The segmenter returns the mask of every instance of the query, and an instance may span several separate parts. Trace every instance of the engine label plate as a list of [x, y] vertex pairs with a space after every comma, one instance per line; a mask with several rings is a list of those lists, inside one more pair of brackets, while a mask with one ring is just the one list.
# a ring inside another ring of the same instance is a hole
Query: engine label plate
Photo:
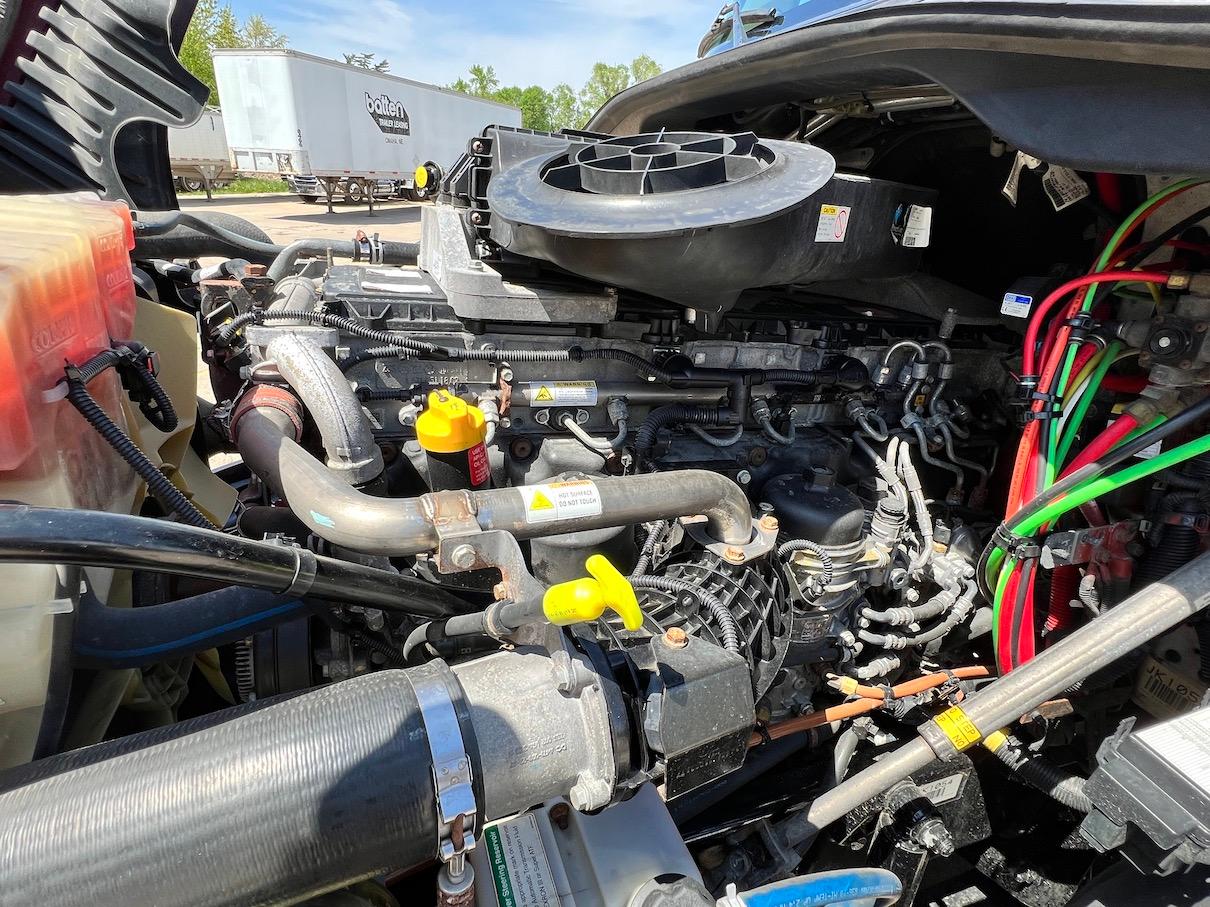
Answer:
[[598, 398], [596, 381], [547, 381], [547, 382], [528, 382], [528, 396], [531, 407], [570, 406], [596, 406]]
[[561, 903], [534, 814], [528, 813], [488, 826], [484, 832], [484, 839], [499, 907], [547, 907]]
[[588, 479], [517, 487], [524, 503], [526, 523], [540, 523], [596, 516], [602, 513], [602, 504], [599, 490], [593, 481]]

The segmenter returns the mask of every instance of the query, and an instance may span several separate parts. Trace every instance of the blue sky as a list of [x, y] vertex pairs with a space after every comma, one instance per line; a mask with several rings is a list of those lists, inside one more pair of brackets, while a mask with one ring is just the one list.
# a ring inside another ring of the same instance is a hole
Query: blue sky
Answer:
[[450, 83], [476, 62], [493, 65], [504, 84], [538, 84], [549, 87], [564, 80], [578, 89], [595, 61], [626, 62], [646, 51], [667, 70], [693, 60], [697, 45], [723, 0], [523, 0], [519, 2], [452, 0], [425, 3], [407, 0], [232, 0], [232, 7], [241, 18], [258, 12], [289, 37], [292, 48], [326, 57], [338, 57], [345, 52], [371, 52], [390, 60], [394, 74], [438, 84]]

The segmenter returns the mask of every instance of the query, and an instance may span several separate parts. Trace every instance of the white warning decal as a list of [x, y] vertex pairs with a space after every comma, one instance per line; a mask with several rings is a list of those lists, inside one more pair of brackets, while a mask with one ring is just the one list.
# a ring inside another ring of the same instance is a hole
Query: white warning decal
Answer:
[[528, 387], [530, 406], [545, 407], [560, 405], [569, 406], [596, 406], [598, 398], [596, 381], [549, 381], [545, 382], [529, 382]]
[[525, 518], [527, 523], [536, 523], [596, 516], [602, 512], [601, 495], [595, 483], [590, 480], [575, 480], [571, 481], [518, 487], [525, 507]]
[[815, 237], [815, 242], [844, 243], [846, 236], [852, 210], [850, 206], [842, 206], [825, 204], [821, 206]]

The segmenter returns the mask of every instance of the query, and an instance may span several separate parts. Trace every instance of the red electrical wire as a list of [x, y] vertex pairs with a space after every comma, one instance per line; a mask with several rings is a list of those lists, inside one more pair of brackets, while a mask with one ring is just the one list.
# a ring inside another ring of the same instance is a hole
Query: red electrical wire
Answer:
[[1035, 375], [1035, 351], [1038, 335], [1042, 324], [1050, 310], [1061, 300], [1076, 290], [1100, 283], [1129, 281], [1150, 282], [1158, 283], [1162, 285], [1167, 283], [1170, 275], [1157, 271], [1126, 271], [1114, 270], [1085, 275], [1066, 282], [1046, 297], [1035, 309], [1028, 324], [1024, 342], [1023, 355], [1023, 375]]
[[1091, 441], [1071, 462], [1062, 472], [1061, 477], [1065, 477], [1086, 465], [1098, 459], [1140, 426], [1136, 418], [1129, 414], [1123, 414]]
[[1134, 394], [1140, 394], [1147, 386], [1149, 379], [1146, 374], [1134, 375], [1120, 375], [1106, 374], [1102, 379], [1100, 387], [1104, 390], [1117, 393]]

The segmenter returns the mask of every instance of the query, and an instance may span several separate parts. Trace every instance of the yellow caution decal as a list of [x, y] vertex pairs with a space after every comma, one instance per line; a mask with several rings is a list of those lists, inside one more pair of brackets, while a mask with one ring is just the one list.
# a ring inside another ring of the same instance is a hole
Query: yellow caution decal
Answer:
[[961, 708], [954, 706], [937, 716], [934, 720], [937, 725], [958, 751], [963, 751], [979, 743], [983, 737], [978, 729]]

